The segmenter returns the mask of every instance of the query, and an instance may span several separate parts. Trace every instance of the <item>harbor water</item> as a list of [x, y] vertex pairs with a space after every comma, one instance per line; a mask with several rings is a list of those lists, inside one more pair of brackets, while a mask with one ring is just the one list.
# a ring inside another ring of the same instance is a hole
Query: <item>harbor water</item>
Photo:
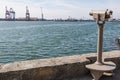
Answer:
[[[97, 30], [98, 28], [95, 22], [67, 22], [47, 21], [1, 21], [0, 24], [0, 63], [5, 63], [17, 61], [31, 60], [35, 59], [39, 59], [55, 57], [65, 56], [83, 54], [96, 52], [97, 46]], [[119, 49], [119, 48], [115, 41], [116, 38], [120, 37], [120, 22], [108, 22], [105, 24], [104, 31], [104, 38], [103, 51], [108, 51], [115, 50]]]

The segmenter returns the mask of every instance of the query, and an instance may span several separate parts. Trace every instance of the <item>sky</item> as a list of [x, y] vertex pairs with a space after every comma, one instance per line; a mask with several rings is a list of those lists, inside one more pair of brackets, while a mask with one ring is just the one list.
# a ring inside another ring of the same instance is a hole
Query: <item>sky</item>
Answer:
[[108, 9], [113, 11], [113, 18], [120, 18], [120, 0], [0, 0], [0, 17], [3, 18], [5, 17], [5, 7], [6, 5], [8, 9], [11, 8], [13, 8], [14, 11], [15, 9], [16, 15], [17, 18], [21, 17], [25, 17], [26, 7], [27, 6], [28, 6], [30, 13], [31, 17], [36, 17], [41, 18], [41, 8], [43, 9], [44, 17], [44, 18], [49, 19], [61, 18], [64, 19], [68, 18], [70, 15], [70, 17], [79, 19], [82, 18], [87, 19], [92, 17], [89, 16], [89, 12], [92, 10], [104, 10]]

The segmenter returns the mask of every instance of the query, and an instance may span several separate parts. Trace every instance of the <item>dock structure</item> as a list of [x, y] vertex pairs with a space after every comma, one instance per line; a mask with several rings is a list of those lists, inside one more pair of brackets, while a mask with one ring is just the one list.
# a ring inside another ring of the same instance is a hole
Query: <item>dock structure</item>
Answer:
[[12, 7], [11, 9], [10, 7], [10, 10], [7, 9], [7, 5], [5, 8], [6, 10], [5, 15], [5, 19], [8, 20], [15, 20], [15, 12]]
[[29, 21], [30, 19], [30, 15], [29, 10], [27, 5], [26, 8], [26, 20]]

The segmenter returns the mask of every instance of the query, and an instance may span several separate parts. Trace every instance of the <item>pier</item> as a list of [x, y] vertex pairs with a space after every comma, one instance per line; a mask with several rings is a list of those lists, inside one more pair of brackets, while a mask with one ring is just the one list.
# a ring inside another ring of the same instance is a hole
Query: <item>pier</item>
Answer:
[[[89, 70], [85, 67], [86, 64], [90, 64], [95, 62], [96, 60], [96, 53], [91, 53], [89, 54], [76, 55], [72, 56], [60, 57], [55, 58], [45, 59], [32, 60], [16, 62], [11, 63], [3, 64], [0, 65], [0, 80], [92, 80], [92, 77]], [[117, 66], [117, 68], [113, 71], [114, 73], [114, 75], [110, 77], [104, 76], [101, 77], [100, 80], [119, 80], [120, 78], [119, 73], [120, 75], [120, 51], [118, 50], [114, 50], [116, 51], [105, 52], [103, 53], [103, 57], [105, 61], [113, 61]]]

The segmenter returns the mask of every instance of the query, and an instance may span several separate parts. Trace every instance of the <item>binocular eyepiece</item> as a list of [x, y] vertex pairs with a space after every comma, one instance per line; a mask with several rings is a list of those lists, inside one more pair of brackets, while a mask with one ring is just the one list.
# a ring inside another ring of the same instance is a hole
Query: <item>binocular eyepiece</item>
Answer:
[[99, 23], [99, 21], [105, 23], [105, 21], [108, 21], [111, 17], [111, 16], [113, 13], [114, 12], [110, 10], [109, 12], [108, 9], [104, 11], [102, 10], [96, 11], [98, 10], [94, 10], [88, 14], [92, 15], [90, 16], [94, 16], [92, 17], [97, 21], [95, 22]]

